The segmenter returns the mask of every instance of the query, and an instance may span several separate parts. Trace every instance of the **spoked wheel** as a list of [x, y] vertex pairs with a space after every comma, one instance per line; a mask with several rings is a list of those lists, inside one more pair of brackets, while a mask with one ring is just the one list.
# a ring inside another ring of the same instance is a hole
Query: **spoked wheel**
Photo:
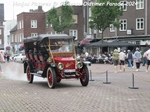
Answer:
[[32, 83], [33, 81], [34, 76], [31, 74], [29, 66], [27, 66], [26, 71], [27, 75], [27, 79], [29, 83]]
[[87, 86], [89, 82], [89, 72], [87, 66], [84, 66], [81, 71], [82, 76], [81, 74], [80, 79], [80, 81], [82, 85], [83, 86]]
[[47, 70], [47, 80], [49, 88], [55, 88], [56, 84], [56, 73], [54, 69], [54, 68], [49, 67]]

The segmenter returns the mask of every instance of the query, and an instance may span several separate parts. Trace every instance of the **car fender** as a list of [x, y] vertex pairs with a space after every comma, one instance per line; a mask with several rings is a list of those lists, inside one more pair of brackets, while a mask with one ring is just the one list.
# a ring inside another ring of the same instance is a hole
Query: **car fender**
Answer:
[[25, 60], [24, 63], [24, 73], [26, 73], [26, 69], [28, 65], [29, 67], [32, 72], [33, 68], [33, 63], [29, 61]]
[[56, 71], [56, 66], [53, 66], [56, 64], [48, 63], [45, 68], [42, 75], [44, 77], [48, 77], [46, 75], [48, 74], [46, 74], [48, 67], [51, 67], [55, 69]]

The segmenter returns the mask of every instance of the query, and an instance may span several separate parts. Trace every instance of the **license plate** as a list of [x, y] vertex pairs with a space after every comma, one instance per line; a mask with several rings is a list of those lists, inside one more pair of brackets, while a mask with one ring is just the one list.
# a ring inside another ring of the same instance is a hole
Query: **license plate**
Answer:
[[65, 69], [64, 72], [75, 72], [75, 69]]

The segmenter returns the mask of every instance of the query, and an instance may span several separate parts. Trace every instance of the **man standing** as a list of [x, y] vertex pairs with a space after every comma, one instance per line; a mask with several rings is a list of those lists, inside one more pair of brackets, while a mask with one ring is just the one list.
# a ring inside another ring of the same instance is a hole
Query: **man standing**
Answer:
[[132, 63], [133, 59], [133, 55], [131, 51], [129, 49], [127, 55], [128, 63], [128, 67], [131, 68], [133, 67]]
[[142, 56], [139, 50], [139, 48], [136, 48], [136, 50], [134, 54], [134, 57], [136, 65], [136, 71], [139, 71], [141, 60]]
[[[119, 55], [120, 68], [120, 71], [122, 71], [122, 68], [123, 68], [123, 71], [125, 71], [125, 62], [126, 56], [122, 49], [121, 48]], [[122, 67], [122, 66], [123, 66], [123, 67]]]
[[146, 72], [148, 72], [148, 70], [150, 63], [150, 45], [149, 47], [149, 51], [148, 49], [145, 53], [145, 55], [147, 59], [147, 63]]
[[115, 49], [112, 56], [113, 60], [113, 62], [115, 69], [115, 73], [117, 73], [118, 66], [119, 60], [119, 54], [117, 49]]

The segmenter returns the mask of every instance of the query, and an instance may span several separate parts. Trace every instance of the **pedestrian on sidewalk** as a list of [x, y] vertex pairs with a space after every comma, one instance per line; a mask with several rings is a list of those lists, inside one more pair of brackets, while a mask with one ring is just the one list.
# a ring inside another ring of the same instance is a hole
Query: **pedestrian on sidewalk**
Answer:
[[129, 49], [127, 55], [127, 57], [126, 55], [128, 62], [128, 67], [131, 68], [133, 67], [132, 60], [133, 62], [133, 54]]
[[147, 62], [146, 53], [145, 51], [143, 55], [142, 66], [145, 66], [145, 63], [147, 66]]
[[125, 63], [126, 55], [121, 48], [119, 55], [119, 61], [120, 67], [120, 71], [125, 71]]
[[145, 53], [147, 59], [147, 63], [146, 72], [148, 72], [148, 70], [150, 63], [150, 45], [149, 48]]
[[142, 56], [140, 50], [139, 52], [139, 48], [136, 48], [136, 50], [134, 54], [134, 58], [136, 65], [136, 71], [139, 71], [140, 67], [141, 60]]
[[118, 71], [119, 58], [119, 54], [117, 49], [115, 49], [112, 56], [114, 66], [115, 70], [115, 73], [119, 72]]
[[2, 73], [2, 68], [3, 58], [4, 56], [2, 52], [0, 52], [0, 77], [1, 75], [3, 72]]

